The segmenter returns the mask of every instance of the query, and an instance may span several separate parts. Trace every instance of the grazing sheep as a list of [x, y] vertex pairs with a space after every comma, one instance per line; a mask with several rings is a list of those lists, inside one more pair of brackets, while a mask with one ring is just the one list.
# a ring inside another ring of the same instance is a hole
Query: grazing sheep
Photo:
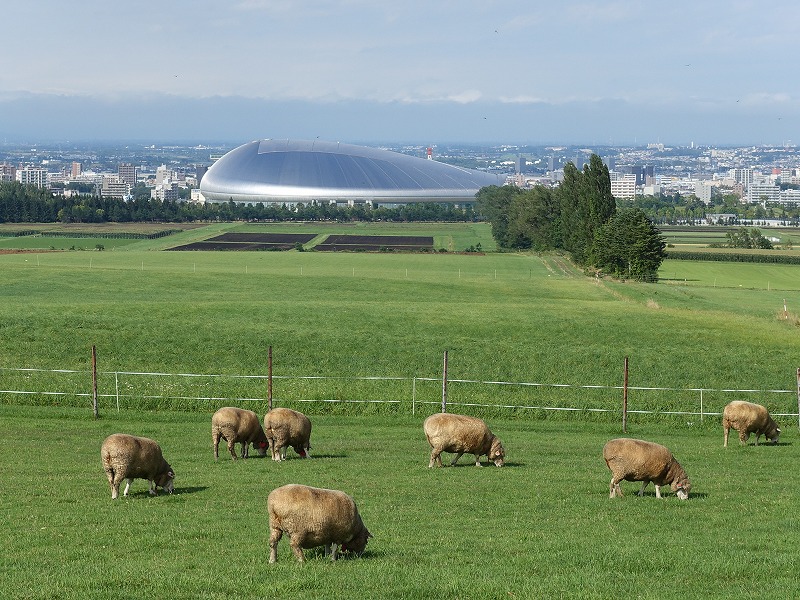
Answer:
[[623, 495], [619, 483], [623, 479], [629, 481], [642, 481], [642, 487], [638, 494], [642, 496], [648, 483], [652, 481], [655, 486], [656, 498], [661, 498], [660, 487], [668, 484], [681, 500], [687, 500], [691, 485], [683, 468], [673, 456], [669, 449], [659, 444], [636, 439], [618, 438], [606, 443], [603, 449], [603, 456], [612, 474], [610, 486], [610, 498]]
[[169, 493], [173, 493], [173, 480], [175, 476], [173, 471], [169, 464], [164, 460], [160, 446], [154, 440], [125, 434], [112, 434], [105, 439], [101, 447], [101, 457], [104, 469], [111, 487], [112, 499], [118, 499], [119, 487], [123, 479], [128, 479], [123, 494], [127, 497], [130, 486], [134, 478], [148, 479], [150, 485], [149, 490], [150, 495], [156, 495], [156, 487], [159, 486]]
[[432, 415], [425, 420], [423, 426], [426, 437], [432, 449], [429, 464], [429, 468], [435, 465], [442, 467], [440, 454], [444, 451], [456, 454], [450, 464], [454, 465], [464, 453], [471, 453], [475, 455], [475, 465], [481, 467], [480, 458], [483, 454], [498, 467], [502, 467], [504, 463], [505, 452], [500, 439], [495, 436], [481, 419], [463, 415], [444, 413], [438, 413]]
[[278, 461], [286, 460], [286, 447], [290, 446], [303, 458], [308, 458], [310, 449], [311, 421], [303, 413], [286, 408], [273, 408], [264, 416], [264, 428], [273, 460]]
[[304, 562], [303, 549], [324, 546], [326, 557], [330, 552], [332, 562], [337, 559], [337, 544], [344, 551], [353, 551], [360, 557], [372, 535], [363, 524], [354, 500], [342, 491], [316, 488], [297, 484], [288, 484], [273, 490], [268, 496], [270, 563], [277, 562], [277, 545], [284, 532], [289, 536], [292, 551], [299, 562]]
[[267, 439], [260, 423], [258, 415], [253, 411], [230, 407], [223, 407], [216, 411], [212, 417], [212, 442], [215, 460], [218, 460], [218, 449], [220, 438], [227, 440], [228, 449], [233, 459], [237, 459], [235, 448], [235, 443], [241, 443], [242, 458], [248, 458], [250, 443], [254, 445], [260, 456], [266, 456]]
[[757, 447], [759, 438], [762, 434], [774, 444], [778, 442], [781, 431], [764, 406], [744, 401], [733, 401], [724, 407], [723, 413], [724, 447], [727, 447], [730, 427], [739, 431], [740, 445], [745, 445], [751, 433], [755, 434], [755, 443]]

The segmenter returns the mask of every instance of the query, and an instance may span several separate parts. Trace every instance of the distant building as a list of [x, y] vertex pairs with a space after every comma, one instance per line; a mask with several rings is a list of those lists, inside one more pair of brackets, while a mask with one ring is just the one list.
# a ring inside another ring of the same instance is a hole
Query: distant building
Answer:
[[0, 181], [5, 182], [10, 182], [16, 180], [16, 166], [5, 163], [0, 164]]
[[695, 196], [700, 200], [706, 204], [711, 204], [712, 190], [713, 187], [710, 182], [702, 181], [698, 181], [700, 182], [695, 182], [694, 191]]
[[130, 184], [123, 180], [117, 175], [106, 175], [102, 177], [101, 195], [104, 197], [118, 198], [123, 199], [130, 195], [131, 189]]
[[744, 187], [748, 187], [753, 181], [753, 169], [749, 168], [734, 168], [736, 169], [731, 169], [730, 174], [733, 179], [738, 183], [741, 183]]
[[120, 163], [118, 166], [118, 170], [117, 175], [120, 181], [127, 183], [131, 188], [137, 186], [138, 170], [137, 166], [130, 163]]
[[748, 202], [753, 203], [758, 203], [771, 202], [775, 203], [780, 202], [780, 187], [773, 184], [757, 183], [753, 183], [748, 187], [747, 198]]
[[630, 174], [635, 175], [636, 181], [636, 185], [640, 186], [644, 185], [648, 177], [654, 177], [654, 166], [636, 165], [628, 165], [626, 166], [619, 167], [618, 172], [625, 174]]
[[31, 167], [27, 166], [16, 170], [16, 180], [24, 185], [34, 185], [42, 188], [46, 188], [48, 183], [47, 178], [48, 174], [46, 169], [37, 167]]
[[612, 196], [619, 199], [626, 198], [635, 198], [636, 192], [636, 175], [614, 172], [610, 174], [611, 192]]
[[177, 182], [171, 182], [167, 180], [159, 183], [151, 190], [151, 198], [163, 201], [177, 201], [179, 198], [179, 187]]
[[72, 162], [71, 167], [70, 175], [70, 179], [76, 179], [81, 176], [82, 170], [82, 164], [79, 162]]

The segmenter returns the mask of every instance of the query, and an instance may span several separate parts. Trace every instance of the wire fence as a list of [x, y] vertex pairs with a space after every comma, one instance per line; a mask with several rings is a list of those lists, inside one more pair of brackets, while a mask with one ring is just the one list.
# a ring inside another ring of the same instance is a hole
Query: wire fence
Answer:
[[[629, 414], [705, 420], [710, 417], [718, 417], [727, 403], [735, 399], [744, 399], [764, 405], [774, 417], [797, 418], [800, 428], [800, 379], [797, 389], [726, 389], [698, 387], [692, 388], [553, 383], [455, 379], [424, 377], [337, 377], [313, 376], [272, 376], [275, 393], [272, 399], [275, 406], [315, 406], [313, 410], [344, 410], [426, 414], [441, 410], [445, 383], [447, 410], [481, 414], [538, 416], [557, 413], [584, 417], [605, 415], [609, 419], [621, 414], [623, 391], [627, 391]], [[262, 412], [267, 409], [269, 382], [268, 375], [213, 374], [112, 371], [97, 373], [97, 400], [100, 410], [145, 410], [154, 409], [214, 411], [221, 406], [233, 405]], [[92, 407], [94, 396], [91, 371], [62, 369], [0, 368], [0, 402], [7, 404], [24, 404]]]

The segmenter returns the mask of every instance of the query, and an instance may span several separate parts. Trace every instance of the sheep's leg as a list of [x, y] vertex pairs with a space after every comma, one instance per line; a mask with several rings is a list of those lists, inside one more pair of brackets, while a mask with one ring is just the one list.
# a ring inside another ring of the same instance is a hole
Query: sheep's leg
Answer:
[[[480, 461], [480, 455], [475, 454], [475, 466], [480, 467], [482, 467], [482, 465]], [[488, 455], [487, 458], [488, 460]]]
[[249, 442], [245, 441], [244, 441], [242, 442], [241, 443], [241, 448], [242, 458], [249, 458]]
[[621, 489], [619, 485], [619, 480], [612, 476], [611, 482], [609, 487], [610, 491], [610, 498], [613, 498], [617, 496], [622, 497], [624, 496]]
[[217, 461], [219, 457], [218, 446], [219, 448], [220, 435], [216, 432], [212, 432], [212, 443], [214, 454], [215, 461]]
[[133, 478], [128, 478], [126, 481], [126, 485], [124, 489], [123, 495], [126, 497], [128, 496], [128, 493], [131, 485], [133, 481]]
[[236, 452], [235, 447], [235, 443], [232, 438], [232, 436], [231, 435], [231, 439], [227, 441], [227, 445], [229, 452], [231, 455], [233, 460], [236, 460], [238, 458]]
[[748, 440], [750, 436], [748, 432], [747, 433], [744, 427], [742, 427], [739, 432], [739, 435], [740, 445], [746, 445], [747, 441]]
[[728, 445], [729, 434], [730, 428], [729, 424], [727, 422], [723, 424], [724, 434], [724, 442], [723, 446], [726, 448]]
[[283, 533], [281, 529], [277, 528], [272, 528], [270, 534], [269, 542], [270, 552], [269, 559], [269, 563], [273, 563], [277, 562], [277, 545], [281, 538]]
[[109, 481], [112, 495], [112, 499], [117, 499], [119, 494], [119, 489], [122, 478], [118, 478], [113, 472], [108, 472]]
[[[642, 482], [642, 486], [638, 494], [641, 498], [642, 496], [643, 498], [645, 489], [649, 483], [649, 480], [645, 480]], [[659, 498], [661, 496], [658, 496], [658, 486], [656, 486], [656, 493]]]
[[297, 560], [302, 563], [305, 562], [304, 557], [303, 551], [301, 546], [301, 542], [292, 538], [290, 544], [293, 553]]
[[337, 560], [337, 553], [338, 547], [336, 543], [333, 543], [329, 545], [329, 546], [331, 557], [331, 561], [333, 562]]
[[463, 454], [463, 452], [458, 452], [455, 457], [454, 457], [450, 463], [450, 466], [454, 466]]
[[755, 446], [758, 446], [759, 438], [761, 434], [757, 432], [756, 431], [755, 438]]
[[440, 467], [442, 466], [440, 454], [441, 454], [441, 451], [434, 448], [431, 452], [429, 464], [429, 468], [435, 467], [433, 466], [436, 465]]
[[148, 480], [149, 482], [149, 488], [148, 490], [149, 494], [154, 496], [157, 495], [155, 480]]
[[662, 497], [660, 491], [660, 486], [654, 483], [656, 495], [656, 498], [660, 499]]

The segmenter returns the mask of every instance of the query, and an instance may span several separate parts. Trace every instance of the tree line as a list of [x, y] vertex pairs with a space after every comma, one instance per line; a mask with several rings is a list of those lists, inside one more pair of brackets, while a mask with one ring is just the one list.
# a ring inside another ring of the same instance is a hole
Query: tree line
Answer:
[[163, 201], [136, 194], [131, 200], [91, 195], [64, 196], [30, 185], [23, 185], [17, 182], [2, 182], [0, 186], [0, 223], [58, 223], [153, 222], [177, 223], [185, 222], [234, 221], [384, 221], [407, 222], [435, 221], [442, 222], [470, 222], [479, 220], [473, 207], [457, 207], [452, 204], [428, 203], [415, 203], [392, 208], [383, 207], [369, 208], [364, 205], [340, 206], [333, 204], [301, 204], [293, 206], [266, 204], [239, 204], [232, 201], [224, 203], [196, 203], [185, 201]]
[[480, 189], [476, 198], [479, 212], [491, 223], [493, 236], [500, 247], [505, 249], [562, 250], [570, 254], [574, 262], [580, 266], [617, 277], [646, 281], [657, 281], [658, 269], [665, 256], [666, 243], [660, 232], [641, 209], [634, 207], [618, 209], [612, 193], [608, 169], [598, 155], [592, 155], [589, 162], [581, 172], [571, 161], [564, 166], [564, 179], [556, 190], [541, 185], [525, 190], [512, 186], [491, 186]]

